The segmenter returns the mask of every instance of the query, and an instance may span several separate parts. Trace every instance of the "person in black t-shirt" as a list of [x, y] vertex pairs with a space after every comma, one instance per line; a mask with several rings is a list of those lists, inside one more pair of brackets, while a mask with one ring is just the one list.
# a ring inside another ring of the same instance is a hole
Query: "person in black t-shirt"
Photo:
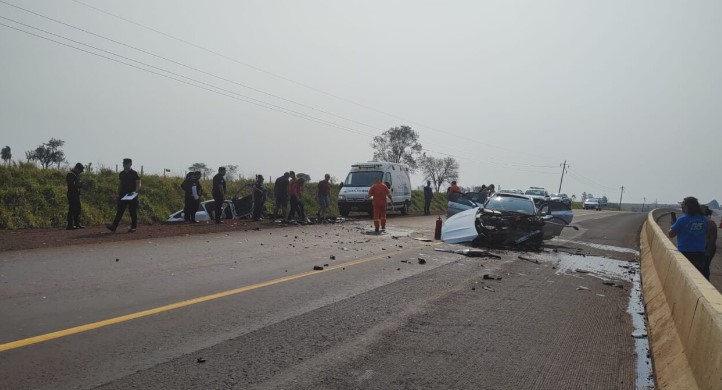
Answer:
[[226, 172], [226, 167], [219, 167], [218, 172], [213, 178], [213, 183], [212, 194], [214, 201], [214, 215], [215, 223], [218, 224], [224, 223], [221, 220], [221, 215], [222, 207], [224, 203], [226, 190], [226, 182], [224, 177]]
[[254, 207], [253, 208], [253, 214], [252, 216], [254, 221], [261, 220], [264, 206], [266, 198], [266, 190], [264, 186], [264, 179], [262, 175], [256, 175], [256, 181], [253, 188], [253, 195], [252, 195]]
[[141, 179], [137, 172], [131, 168], [133, 162], [129, 157], [122, 160], [124, 170], [119, 173], [119, 183], [117, 203], [117, 211], [113, 223], [106, 226], [110, 231], [115, 232], [121, 220], [126, 208], [128, 208], [131, 219], [131, 226], [128, 231], [132, 233], [137, 231], [137, 211], [139, 203], [138, 198], [138, 193], [141, 187]]
[[66, 177], [67, 187], [67, 195], [69, 207], [67, 217], [67, 225], [66, 229], [69, 230], [81, 229], [85, 227], [80, 222], [81, 207], [80, 196], [80, 191], [82, 187], [82, 183], [80, 179], [80, 174], [84, 171], [84, 167], [81, 163], [77, 163], [68, 173]]

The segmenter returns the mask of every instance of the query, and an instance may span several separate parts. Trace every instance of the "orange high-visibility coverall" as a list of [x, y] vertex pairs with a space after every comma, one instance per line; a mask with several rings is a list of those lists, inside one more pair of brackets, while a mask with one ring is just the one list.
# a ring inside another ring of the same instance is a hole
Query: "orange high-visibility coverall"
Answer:
[[370, 187], [368, 195], [373, 197], [372, 201], [374, 218], [374, 226], [377, 231], [380, 227], [385, 230], [386, 220], [386, 208], [387, 204], [386, 199], [391, 193], [388, 187], [384, 184], [380, 182], [377, 182]]

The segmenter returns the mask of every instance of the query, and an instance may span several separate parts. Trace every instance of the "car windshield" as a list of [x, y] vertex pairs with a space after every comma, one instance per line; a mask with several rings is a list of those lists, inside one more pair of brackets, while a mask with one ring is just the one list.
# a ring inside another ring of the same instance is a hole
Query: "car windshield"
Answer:
[[532, 190], [530, 189], [525, 192], [526, 196], [527, 195], [544, 196], [545, 195], [543, 190]]
[[347, 177], [344, 183], [344, 186], [349, 187], [369, 187], [378, 179], [382, 179], [384, 173], [380, 171], [361, 171], [359, 172], [350, 172]]
[[593, 203], [598, 203], [598, 201], [599, 200], [595, 199], [591, 198], [593, 199], [587, 199], [586, 202]]
[[525, 199], [514, 197], [497, 196], [489, 199], [484, 207], [488, 209], [503, 211], [508, 211], [521, 213], [530, 215], [534, 215], [536, 211], [533, 203], [529, 199]]

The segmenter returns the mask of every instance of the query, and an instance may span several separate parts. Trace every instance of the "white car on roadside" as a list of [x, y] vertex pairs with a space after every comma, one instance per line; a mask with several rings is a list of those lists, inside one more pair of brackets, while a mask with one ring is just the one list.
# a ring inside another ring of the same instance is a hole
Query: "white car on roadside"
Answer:
[[590, 209], [601, 210], [601, 205], [599, 200], [595, 198], [589, 198], [584, 201], [582, 207], [584, 209]]

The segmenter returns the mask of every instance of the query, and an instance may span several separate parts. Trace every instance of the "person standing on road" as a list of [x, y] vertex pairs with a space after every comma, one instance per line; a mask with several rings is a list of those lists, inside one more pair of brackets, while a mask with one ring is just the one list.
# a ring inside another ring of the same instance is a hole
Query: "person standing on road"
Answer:
[[131, 226], [128, 232], [132, 233], [136, 232], [137, 226], [137, 211], [139, 204], [138, 193], [141, 188], [141, 181], [140, 177], [136, 171], [132, 169], [132, 160], [129, 158], [123, 158], [123, 170], [119, 174], [119, 182], [117, 202], [117, 211], [113, 222], [106, 226], [110, 231], [115, 232], [127, 207], [131, 218]]
[[201, 173], [200, 171], [196, 171], [192, 173], [186, 194], [186, 198], [189, 203], [188, 218], [188, 222], [193, 223], [197, 223], [196, 214], [199, 209], [202, 193], [202, 188], [200, 183]]
[[330, 197], [331, 191], [330, 178], [330, 174], [324, 174], [324, 180], [321, 180], [318, 184], [317, 191], [316, 195], [318, 200], [319, 206], [319, 210], [316, 216], [320, 219], [323, 215], [327, 213], [330, 206]]
[[703, 274], [705, 278], [709, 279], [709, 268], [705, 268], [706, 260], [705, 256], [708, 220], [703, 213], [699, 203], [695, 197], [689, 196], [680, 203], [684, 214], [677, 219], [672, 225], [667, 235], [671, 238], [677, 237], [677, 247], [680, 252]]
[[81, 206], [80, 197], [82, 185], [82, 181], [80, 179], [80, 174], [84, 171], [84, 167], [81, 163], [77, 163], [68, 173], [66, 177], [68, 206], [67, 225], [66, 230], [70, 230], [81, 229], [85, 227], [80, 222]]
[[220, 224], [224, 222], [221, 220], [222, 208], [225, 202], [226, 186], [226, 182], [225, 180], [226, 168], [222, 166], [218, 168], [218, 172], [213, 178], [212, 184], [213, 186], [212, 190], [212, 194], [214, 201], [214, 219], [216, 224]]
[[190, 219], [191, 199], [189, 195], [190, 188], [193, 172], [188, 172], [180, 186], [183, 191], [184, 199], [184, 204], [183, 213], [185, 222], [190, 222], [191, 218]]
[[[712, 214], [712, 210], [707, 206], [703, 205], [702, 210], [707, 219], [706, 249], [705, 250], [705, 272], [709, 275], [711, 274], [710, 270], [711, 262], [714, 257], [716, 253], [717, 227], [714, 222], [711, 218]], [[709, 276], [707, 278], [709, 281]]]
[[431, 181], [427, 181], [426, 185], [423, 189], [424, 193], [424, 215], [430, 215], [430, 208], [431, 202], [433, 198], [433, 193], [431, 185]]
[[[390, 189], [381, 180], [381, 178], [377, 178], [374, 184], [370, 188], [368, 194], [372, 202], [375, 233], [379, 234], [380, 230], [385, 230], [386, 222], [386, 212], [387, 204], [386, 200], [387, 198], [393, 201]], [[391, 206], [393, 210], [393, 202]]]
[[306, 180], [302, 178], [295, 178], [295, 175], [293, 171], [291, 171], [291, 182], [289, 191], [290, 199], [290, 211], [287, 219], [292, 219], [296, 217], [296, 215], [302, 219], [306, 220], [306, 218], [302, 201], [303, 186]]
[[262, 219], [262, 213], [264, 206], [266, 198], [266, 190], [263, 184], [264, 182], [264, 178], [261, 174], [256, 176], [256, 181], [253, 188], [253, 220], [258, 221]]
[[277, 178], [274, 184], [274, 192], [275, 204], [274, 215], [277, 219], [279, 215], [279, 210], [281, 211], [280, 218], [282, 218], [286, 216], [288, 202], [289, 186], [289, 173], [285, 172], [281, 177]]

